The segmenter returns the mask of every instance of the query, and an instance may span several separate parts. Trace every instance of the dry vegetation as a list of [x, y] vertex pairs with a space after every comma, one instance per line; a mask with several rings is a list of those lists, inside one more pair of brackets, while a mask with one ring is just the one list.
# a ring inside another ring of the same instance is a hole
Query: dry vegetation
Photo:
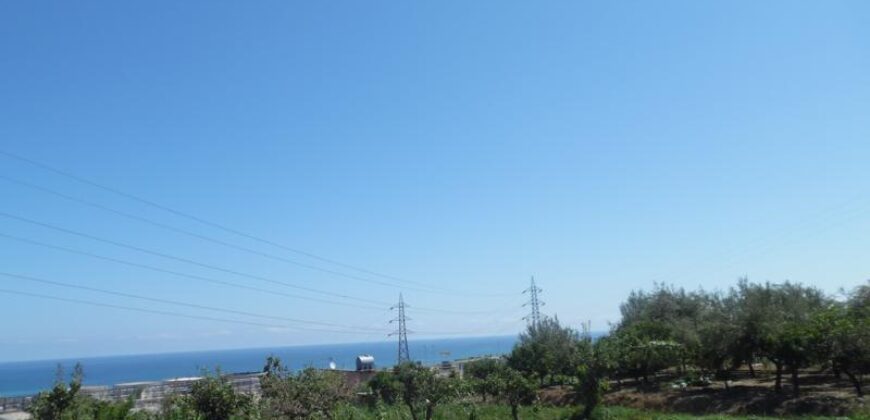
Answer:
[[[672, 386], [678, 376], [661, 374], [650, 384], [636, 383], [632, 380], [613, 382], [603, 398], [603, 405], [614, 407], [624, 407], [655, 412], [667, 412], [694, 415], [769, 416], [850, 416], [854, 418], [861, 413], [867, 413], [869, 408], [865, 399], [856, 397], [851, 382], [842, 378], [838, 379], [831, 372], [815, 372], [809, 371], [801, 373], [802, 395], [796, 399], [788, 392], [776, 392], [774, 388], [775, 379], [773, 375], [759, 368], [755, 379], [746, 371], [736, 372], [727, 389], [722, 382], [715, 382], [705, 386]], [[578, 398], [571, 387], [554, 386], [540, 390], [541, 403], [558, 406], [573, 405]]]

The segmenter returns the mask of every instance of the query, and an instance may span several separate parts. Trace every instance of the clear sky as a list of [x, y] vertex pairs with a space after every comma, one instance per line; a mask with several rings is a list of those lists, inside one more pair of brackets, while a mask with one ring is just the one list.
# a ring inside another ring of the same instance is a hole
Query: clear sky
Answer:
[[[691, 288], [724, 289], [745, 275], [756, 281], [799, 281], [835, 293], [870, 279], [870, 25], [870, 3], [861, 1], [512, 2], [502, 0], [417, 2], [7, 1], [0, 3], [0, 149], [189, 214], [306, 252], [401, 279], [374, 276], [229, 233], [0, 154], [0, 271], [93, 288], [266, 315], [273, 319], [184, 307], [0, 276], [0, 360], [357, 341], [387, 340], [389, 305], [403, 291], [415, 336], [513, 334], [523, 325], [522, 291], [533, 274], [543, 289], [544, 310], [575, 326], [588, 319], [596, 331], [619, 319], [618, 305], [630, 290], [664, 282]], [[12, 294], [8, 290], [200, 316], [252, 321], [253, 325], [184, 318]], [[171, 259], [24, 222], [22, 218], [188, 260]], [[301, 330], [279, 317], [333, 323], [356, 333]], [[179, 273], [186, 277], [23, 242], [21, 238]], [[134, 219], [130, 215], [210, 238], [212, 242]], [[202, 278], [259, 288], [271, 293], [205, 282]], [[346, 274], [338, 275], [293, 264], [286, 260]], [[316, 291], [366, 299], [368, 304]]]

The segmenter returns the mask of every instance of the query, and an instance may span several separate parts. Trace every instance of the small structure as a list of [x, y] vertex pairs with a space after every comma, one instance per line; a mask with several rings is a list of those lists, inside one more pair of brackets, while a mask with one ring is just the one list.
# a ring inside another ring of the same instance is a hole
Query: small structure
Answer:
[[375, 360], [373, 356], [369, 355], [359, 355], [356, 359], [356, 371], [373, 371], [375, 367]]

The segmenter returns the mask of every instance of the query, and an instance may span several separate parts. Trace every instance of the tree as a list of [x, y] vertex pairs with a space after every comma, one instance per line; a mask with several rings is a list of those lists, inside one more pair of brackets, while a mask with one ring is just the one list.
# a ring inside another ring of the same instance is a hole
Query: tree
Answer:
[[130, 418], [130, 412], [133, 407], [133, 398], [120, 402], [100, 401], [86, 395], [82, 395], [80, 391], [84, 376], [84, 372], [81, 364], [76, 364], [68, 384], [64, 382], [64, 374], [62, 366], [58, 365], [56, 382], [51, 391], [40, 393], [32, 402], [28, 410], [34, 419], [41, 420], [45, 419], [58, 420], [121, 420]]
[[592, 414], [600, 403], [603, 395], [608, 390], [608, 377], [613, 366], [610, 343], [605, 340], [600, 340], [594, 343], [589, 340], [590, 345], [583, 361], [578, 368], [577, 375], [579, 380], [575, 389], [584, 408], [580, 415], [581, 418], [586, 419], [592, 418]]
[[734, 365], [738, 366], [744, 364], [748, 366], [751, 376], [755, 378], [754, 363], [758, 356], [762, 354], [762, 339], [768, 326], [766, 322], [769, 309], [769, 297], [764, 288], [757, 285], [750, 284], [747, 278], [741, 278], [738, 282], [737, 288], [731, 288], [730, 297], [733, 302], [736, 321], [736, 334], [732, 356]]
[[398, 400], [402, 391], [401, 384], [396, 380], [394, 372], [383, 371], [379, 371], [369, 380], [368, 384], [374, 394], [376, 394], [380, 400], [387, 404], [394, 405]]
[[51, 391], [46, 392], [42, 392], [36, 396], [28, 410], [33, 417], [38, 420], [52, 420], [72, 418], [75, 406], [76, 399], [81, 388], [84, 375], [82, 365], [77, 363], [69, 383], [64, 383], [64, 372], [61, 365], [57, 365], [56, 378], [55, 383]]
[[486, 379], [490, 384], [491, 389], [498, 395], [502, 397], [511, 407], [511, 412], [513, 420], [519, 420], [519, 406], [533, 402], [536, 397], [536, 387], [534, 383], [527, 378], [520, 372], [512, 368], [505, 366], [499, 366], [496, 372]]
[[817, 313], [813, 323], [822, 344], [821, 353], [829, 356], [835, 369], [844, 373], [849, 379], [859, 397], [864, 396], [864, 376], [870, 373], [870, 282], [852, 292], [848, 301], [844, 304], [837, 304]]
[[459, 385], [455, 378], [440, 378], [430, 369], [411, 363], [404, 363], [394, 368], [394, 375], [400, 387], [401, 399], [408, 408], [414, 420], [418, 420], [420, 411], [424, 412], [426, 420], [432, 419], [437, 405], [458, 396]]
[[92, 413], [92, 418], [95, 420], [125, 420], [134, 418], [131, 412], [134, 406], [134, 398], [131, 397], [123, 401], [119, 401], [115, 402], [111, 401], [103, 401], [90, 398], [86, 400], [90, 402], [88, 411]]
[[250, 397], [236, 392], [230, 382], [218, 370], [213, 374], [205, 372], [204, 377], [191, 385], [189, 394], [170, 399], [165, 409], [164, 417], [216, 420], [228, 420], [238, 416], [247, 418], [254, 407]]
[[776, 390], [781, 391], [781, 378], [785, 367], [791, 372], [792, 392], [795, 397], [799, 396], [799, 370], [807, 366], [819, 358], [815, 350], [819, 347], [819, 339], [811, 327], [811, 321], [815, 313], [827, 306], [828, 301], [819, 290], [788, 282], [778, 285], [754, 286], [755, 292], [763, 295], [766, 307], [760, 335], [761, 352], [776, 365]]
[[465, 379], [469, 382], [474, 393], [480, 396], [485, 403], [488, 396], [496, 397], [499, 393], [499, 390], [497, 386], [496, 375], [505, 368], [505, 363], [503, 359], [491, 358], [484, 358], [466, 363], [463, 369]]
[[696, 359], [700, 347], [699, 322], [708, 304], [708, 296], [703, 292], [688, 293], [682, 289], [677, 289], [658, 284], [652, 293], [632, 292], [627, 301], [620, 306], [623, 318], [614, 331], [620, 337], [627, 350], [622, 356], [623, 361], [627, 363], [626, 369], [636, 376], [642, 376], [645, 383], [649, 381], [649, 375], [666, 368], [675, 366], [684, 372], [686, 364]]
[[694, 354], [694, 362], [703, 372], [714, 375], [717, 379], [721, 379], [728, 390], [728, 385], [730, 366], [737, 364], [740, 359], [740, 329], [737, 320], [738, 313], [735, 309], [736, 300], [733, 295], [724, 297], [714, 293], [706, 298], [706, 308], [703, 312], [697, 326], [698, 332], [699, 344]]
[[639, 321], [627, 326], [621, 325], [613, 332], [621, 347], [618, 355], [619, 361], [622, 366], [621, 370], [635, 377], [635, 379], [642, 378], [644, 383], [649, 383], [649, 376], [661, 370], [679, 364], [683, 346], [669, 338], [668, 331], [666, 327], [653, 321]]
[[332, 371], [325, 371], [309, 368], [303, 370], [295, 375], [283, 366], [277, 357], [269, 357], [264, 368], [265, 375], [261, 378], [262, 402], [263, 408], [262, 415], [266, 418], [289, 418], [300, 419], [335, 418], [338, 405], [350, 399], [350, 390], [339, 373]]
[[520, 335], [519, 340], [508, 357], [508, 365], [513, 368], [529, 375], [535, 375], [543, 386], [547, 377], [551, 380], [557, 375], [573, 376], [578, 358], [577, 347], [579, 336], [577, 331], [569, 327], [563, 327], [557, 318], [545, 318], [538, 323], [529, 325], [526, 331]]

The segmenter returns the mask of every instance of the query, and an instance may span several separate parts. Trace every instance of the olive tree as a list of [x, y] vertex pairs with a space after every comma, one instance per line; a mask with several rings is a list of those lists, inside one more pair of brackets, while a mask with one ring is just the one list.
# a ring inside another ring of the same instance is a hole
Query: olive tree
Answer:
[[401, 386], [397, 380], [396, 380], [394, 372], [388, 371], [379, 371], [368, 381], [368, 385], [372, 392], [383, 402], [390, 405], [395, 404], [398, 400], [402, 391]]
[[533, 381], [530, 380], [520, 372], [512, 368], [505, 366], [500, 366], [496, 372], [486, 379], [492, 384], [491, 387], [511, 408], [511, 415], [514, 420], [519, 420], [519, 406], [532, 403], [536, 397], [536, 387]]
[[552, 381], [556, 375], [574, 376], [578, 359], [578, 344], [579, 336], [577, 331], [569, 327], [561, 325], [558, 319], [546, 317], [537, 323], [529, 325], [526, 331], [520, 334], [519, 339], [507, 359], [509, 366], [526, 374], [536, 376], [543, 385], [547, 377]]
[[843, 304], [833, 305], [826, 310], [818, 312], [814, 320], [815, 328], [821, 338], [823, 354], [828, 355], [835, 369], [848, 377], [859, 397], [864, 395], [864, 376], [870, 374], [870, 283], [854, 290], [848, 301]]
[[766, 298], [766, 315], [761, 333], [761, 351], [776, 367], [776, 390], [781, 391], [781, 379], [785, 368], [791, 373], [792, 391], [794, 396], [799, 396], [799, 370], [818, 360], [817, 350], [819, 339], [811, 327], [811, 321], [815, 313], [826, 307], [828, 301], [820, 291], [816, 289], [786, 282], [780, 285], [755, 286]]
[[229, 380], [221, 374], [220, 370], [216, 370], [214, 373], [204, 372], [204, 377], [191, 385], [188, 395], [178, 395], [166, 401], [164, 408], [164, 418], [179, 419], [227, 420], [237, 418], [250, 418], [255, 410], [252, 397], [236, 392]]
[[268, 418], [318, 419], [322, 418], [331, 419], [335, 418], [337, 409], [340, 404], [349, 400], [351, 395], [351, 391], [339, 373], [334, 371], [326, 371], [309, 368], [295, 374], [282, 365], [278, 357], [269, 357], [264, 368], [264, 375], [261, 379], [262, 401], [262, 417]]
[[705, 373], [710, 374], [723, 381], [726, 389], [729, 387], [730, 369], [741, 361], [739, 340], [741, 331], [738, 322], [738, 313], [735, 309], [737, 299], [735, 295], [723, 296], [719, 294], [711, 294], [706, 299], [705, 309], [701, 315], [696, 327], [699, 340], [699, 344], [694, 354], [694, 364]]
[[483, 358], [466, 363], [463, 368], [464, 378], [468, 381], [473, 392], [478, 395], [486, 402], [487, 397], [493, 397], [498, 396], [499, 392], [497, 377], [498, 373], [505, 368], [505, 362], [503, 359], [489, 358]]
[[435, 372], [431, 369], [411, 363], [404, 363], [394, 368], [394, 375], [399, 385], [401, 400], [408, 408], [413, 419], [418, 420], [422, 411], [426, 420], [431, 420], [437, 406], [458, 396], [460, 388], [456, 378], [443, 378], [436, 376]]

